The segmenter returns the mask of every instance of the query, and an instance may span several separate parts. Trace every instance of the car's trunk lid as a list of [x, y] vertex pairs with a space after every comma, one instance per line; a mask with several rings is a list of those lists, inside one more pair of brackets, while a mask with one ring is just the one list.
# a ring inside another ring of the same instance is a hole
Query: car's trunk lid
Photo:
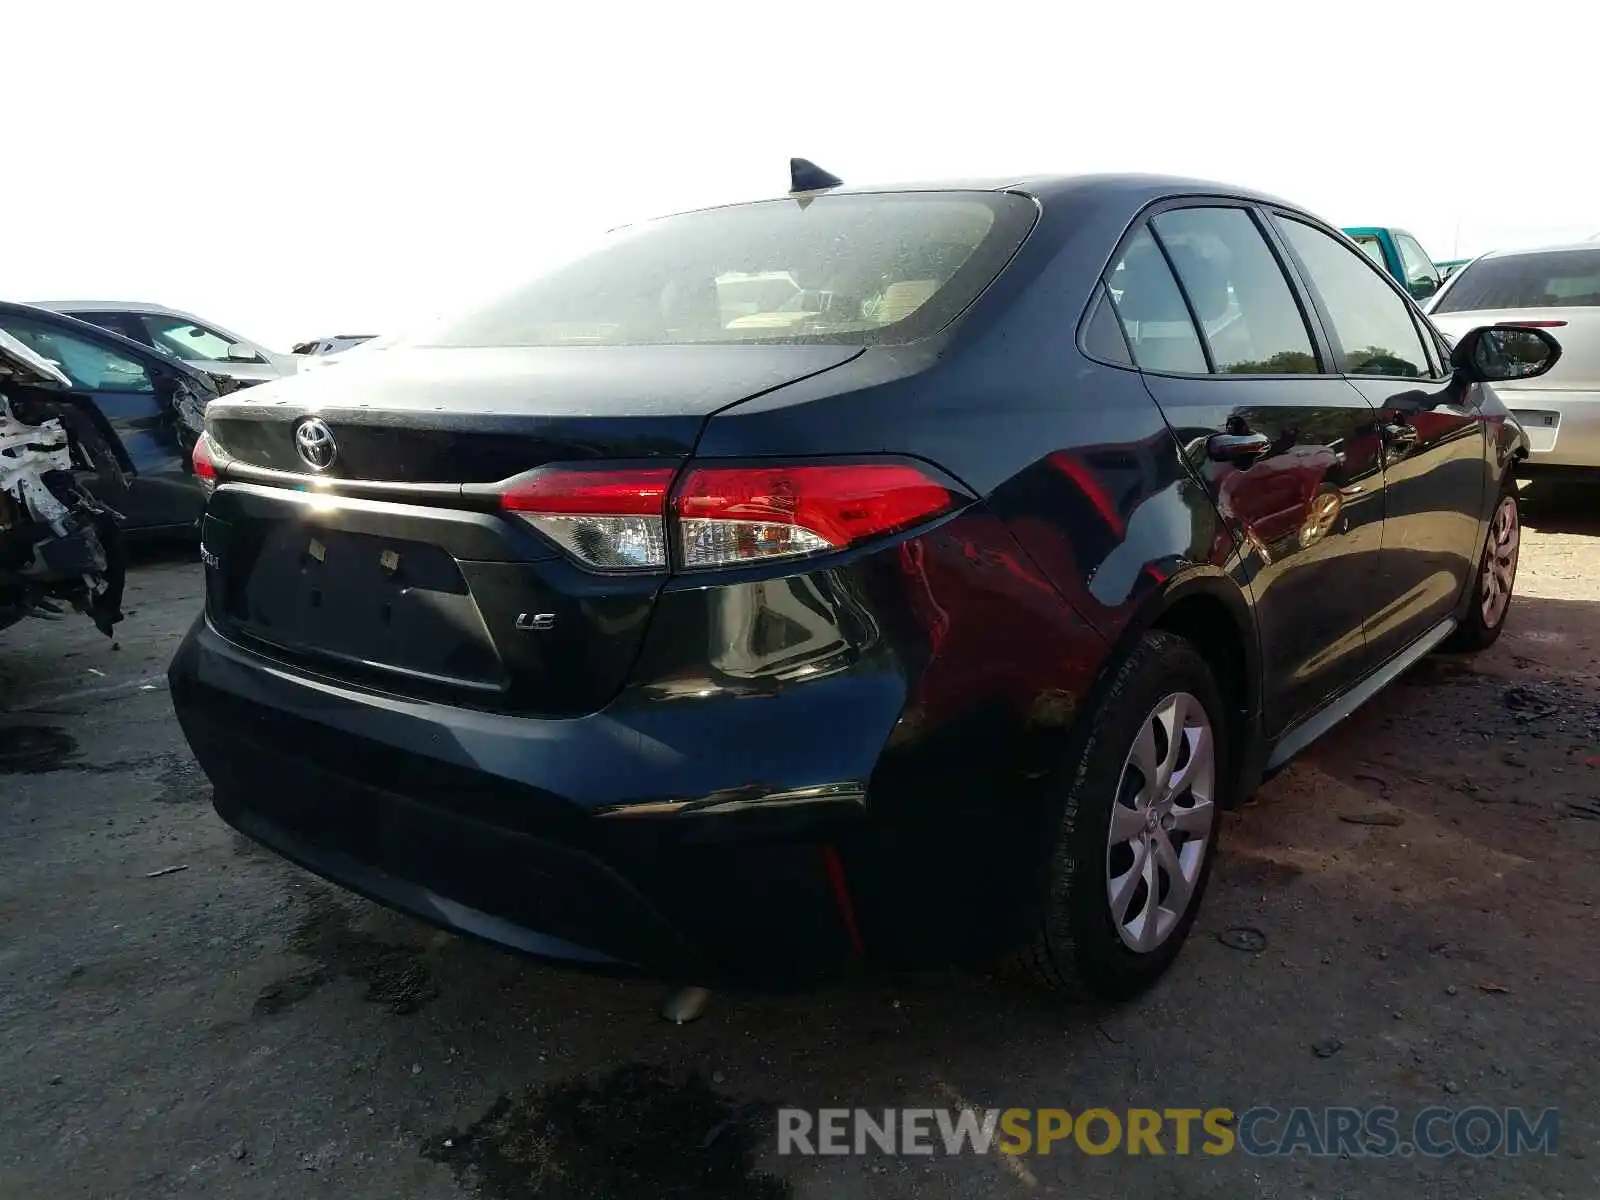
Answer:
[[[598, 710], [621, 688], [639, 647], [663, 573], [597, 573], [578, 566], [516, 515], [499, 511], [485, 486], [552, 463], [619, 461], [678, 465], [691, 454], [707, 417], [721, 408], [847, 362], [861, 352], [849, 345], [390, 351], [336, 371], [312, 372], [213, 402], [207, 424], [224, 459], [224, 482], [210, 502], [204, 534], [210, 619], [229, 637], [323, 673], [405, 694], [555, 717]], [[314, 471], [300, 452], [294, 431], [311, 416], [324, 424], [337, 450], [324, 468]]]
[[1562, 346], [1562, 357], [1548, 373], [1529, 382], [1531, 389], [1543, 391], [1579, 390], [1586, 391], [1600, 390], [1600, 307], [1559, 306], [1555, 307], [1457, 311], [1434, 315], [1430, 319], [1453, 343], [1474, 328], [1500, 324], [1534, 324], [1547, 330]]
[[688, 455], [707, 416], [728, 405], [839, 365], [860, 354], [858, 346], [769, 346], [574, 347], [570, 348], [390, 350], [334, 371], [308, 372], [212, 405], [209, 425], [224, 451], [246, 464], [294, 474], [311, 472], [297, 450], [293, 427], [302, 416], [315, 415], [325, 422], [338, 450], [332, 465], [314, 473], [337, 489], [337, 480], [488, 484], [550, 462]]

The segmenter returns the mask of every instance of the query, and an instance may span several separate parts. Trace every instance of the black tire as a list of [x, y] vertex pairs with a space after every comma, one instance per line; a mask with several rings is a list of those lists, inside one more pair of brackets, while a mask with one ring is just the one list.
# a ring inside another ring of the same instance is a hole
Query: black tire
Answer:
[[[1225, 703], [1209, 666], [1188, 640], [1163, 630], [1146, 633], [1118, 664], [1059, 778], [1065, 799], [1050, 868], [1042, 921], [1031, 943], [1013, 956], [1012, 972], [1059, 995], [1073, 999], [1130, 999], [1150, 987], [1173, 964], [1201, 904], [1215, 856], [1216, 839], [1231, 782]], [[1175, 693], [1188, 693], [1203, 707], [1213, 734], [1212, 818], [1199, 870], [1187, 908], [1157, 948], [1142, 952], [1125, 943], [1114, 920], [1107, 886], [1112, 873], [1108, 845], [1113, 810], [1135, 740], [1160, 701]]]
[[1513, 604], [1517, 554], [1515, 546], [1511, 552], [1510, 581], [1505, 587], [1505, 599], [1492, 619], [1485, 615], [1486, 597], [1491, 586], [1488, 570], [1491, 552], [1497, 543], [1498, 522], [1503, 508], [1508, 506], [1517, 543], [1520, 544], [1520, 512], [1518, 492], [1514, 478], [1509, 474], [1503, 485], [1487, 527], [1467, 606], [1457, 629], [1442, 645], [1443, 651], [1455, 653], [1474, 653], [1482, 651], [1493, 645], [1503, 630]]

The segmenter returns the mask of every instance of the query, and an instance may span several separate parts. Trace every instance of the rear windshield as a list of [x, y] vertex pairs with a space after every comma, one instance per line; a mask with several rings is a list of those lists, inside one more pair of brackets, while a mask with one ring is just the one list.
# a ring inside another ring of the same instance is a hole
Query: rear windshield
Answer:
[[1600, 249], [1576, 249], [1483, 258], [1461, 269], [1456, 279], [1434, 307], [1434, 313], [1500, 309], [1600, 306]]
[[952, 320], [991, 282], [1033, 227], [1037, 206], [1021, 196], [981, 192], [902, 192], [775, 200], [673, 216], [621, 231], [595, 252], [564, 265], [484, 308], [418, 336], [417, 343], [438, 346], [520, 346], [906, 342], [931, 334]]

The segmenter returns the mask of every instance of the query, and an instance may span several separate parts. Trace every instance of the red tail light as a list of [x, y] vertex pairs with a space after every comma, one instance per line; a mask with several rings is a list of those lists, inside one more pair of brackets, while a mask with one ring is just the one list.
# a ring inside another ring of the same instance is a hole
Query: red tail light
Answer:
[[673, 503], [678, 520], [679, 566], [690, 570], [800, 557], [839, 550], [922, 523], [952, 510], [962, 499], [920, 467], [902, 460], [867, 463], [733, 467], [699, 466], [690, 470]]
[[202, 433], [196, 442], [191, 455], [191, 461], [194, 473], [201, 482], [202, 489], [208, 495], [216, 489], [218, 478], [218, 472], [212, 445], [207, 434]]
[[728, 466], [693, 464], [669, 504], [675, 467], [547, 467], [510, 482], [500, 490], [500, 507], [523, 518], [584, 564], [601, 570], [660, 570], [666, 568], [669, 525], [673, 527], [677, 567], [698, 570], [804, 557], [841, 550], [936, 519], [970, 500], [915, 462], [884, 459], [874, 461]]
[[666, 566], [665, 508], [667, 495], [676, 472], [674, 467], [616, 468], [559, 467], [543, 469], [509, 483], [499, 496], [502, 509], [518, 514], [587, 566], [608, 570], [659, 570]]

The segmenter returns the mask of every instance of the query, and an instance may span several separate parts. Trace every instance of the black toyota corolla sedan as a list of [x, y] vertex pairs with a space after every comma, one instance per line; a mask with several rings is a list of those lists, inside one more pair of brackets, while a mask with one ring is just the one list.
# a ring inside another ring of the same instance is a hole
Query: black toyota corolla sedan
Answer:
[[495, 303], [343, 370], [309, 373], [213, 402], [195, 464], [213, 488], [203, 529], [207, 600], [170, 667], [172, 700], [227, 822], [307, 869], [429, 921], [540, 957], [715, 986], [788, 987], [865, 963], [920, 965], [1005, 957], [1053, 988], [1127, 998], [1157, 979], [1186, 939], [1215, 857], [1220, 811], [1435, 647], [1484, 648], [1508, 615], [1520, 530], [1511, 470], [1528, 443], [1486, 382], [1541, 374], [1561, 353], [1546, 330], [1495, 326], [1446, 345], [1405, 293], [1332, 227], [1283, 202], [1228, 186], [1122, 175], [867, 189], [799, 178], [794, 193], [634, 226]]

